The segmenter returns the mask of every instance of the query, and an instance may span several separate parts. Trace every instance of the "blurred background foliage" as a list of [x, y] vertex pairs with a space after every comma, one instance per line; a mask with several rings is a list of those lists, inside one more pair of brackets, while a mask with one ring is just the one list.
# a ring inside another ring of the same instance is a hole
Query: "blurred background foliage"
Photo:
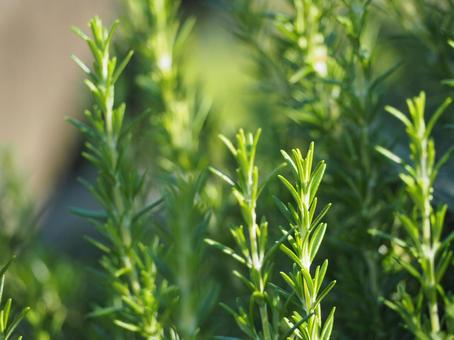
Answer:
[[[448, 80], [454, 79], [454, 4], [451, 0], [293, 1], [200, 0], [183, 1], [181, 11], [177, 4], [169, 9], [168, 21], [160, 26], [146, 0], [118, 0], [111, 3], [120, 19], [119, 38], [115, 43], [119, 56], [133, 48], [135, 54], [119, 85], [118, 97], [127, 104], [129, 119], [135, 119], [133, 151], [137, 166], [150, 174], [150, 196], [165, 195], [163, 206], [152, 218], [156, 232], [169, 248], [163, 255], [162, 271], [168, 273], [167, 280], [178, 285], [183, 268], [190, 271], [187, 305], [169, 317], [178, 320], [189, 310], [197, 310], [197, 323], [205, 329], [200, 335], [209, 339], [213, 334], [236, 336], [234, 321], [218, 305], [219, 300], [232, 306], [235, 297], [247, 294], [237, 280], [229, 274], [236, 264], [197, 242], [200, 233], [229, 245], [234, 244], [227, 228], [240, 218], [227, 189], [205, 171], [207, 166], [232, 167], [232, 162], [216, 135], [232, 136], [239, 127], [255, 130], [261, 126], [263, 134], [257, 157], [263, 173], [269, 173], [280, 161], [279, 149], [306, 148], [313, 139], [316, 143], [319, 157], [327, 161], [327, 178], [321, 188], [320, 200], [335, 204], [328, 218], [328, 239], [320, 257], [330, 260], [329, 279], [336, 279], [338, 284], [327, 299], [337, 307], [333, 337], [337, 339], [411, 339], [396, 316], [382, 304], [382, 298], [391, 296], [396, 284], [402, 277], [391, 257], [395, 252], [391, 244], [368, 233], [372, 227], [395, 235], [400, 229], [393, 212], [406, 204], [395, 168], [374, 151], [377, 144], [384, 145], [405, 158], [404, 131], [384, 112], [384, 105], [404, 108], [404, 99], [426, 90], [429, 113], [454, 91]], [[94, 321], [85, 315], [108, 297], [97, 274], [92, 272], [100, 255], [83, 237], [87, 234], [96, 237], [96, 233], [82, 220], [69, 217], [69, 205], [100, 208], [75, 186], [78, 175], [93, 180], [95, 172], [79, 157], [79, 151], [68, 147], [72, 160], [48, 203], [34, 197], [28, 186], [27, 175], [34, 169], [20, 169], [15, 163], [15, 154], [5, 148], [0, 149], [0, 253], [4, 262], [13, 255], [18, 256], [7, 273], [7, 292], [21, 305], [31, 307], [20, 333], [31, 339], [88, 339], [102, 338]], [[452, 232], [454, 221], [454, 163], [452, 159], [442, 170], [435, 185], [435, 204], [446, 202], [449, 206], [446, 221], [446, 233]], [[434, 133], [440, 155], [453, 144], [454, 110], [450, 107]], [[272, 193], [286, 197], [275, 181], [271, 181], [259, 207], [273, 226], [283, 222], [272, 199]], [[445, 287], [454, 287], [453, 270], [445, 278]]]

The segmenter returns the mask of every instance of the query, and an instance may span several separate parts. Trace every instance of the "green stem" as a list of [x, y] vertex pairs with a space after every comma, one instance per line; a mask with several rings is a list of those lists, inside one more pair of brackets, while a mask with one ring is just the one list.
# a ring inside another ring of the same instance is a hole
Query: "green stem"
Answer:
[[423, 251], [423, 258], [425, 259], [427, 271], [425, 274], [427, 279], [427, 285], [425, 290], [430, 318], [432, 333], [437, 334], [440, 330], [440, 324], [438, 312], [437, 295], [436, 288], [434, 247], [431, 238], [431, 223], [430, 219], [431, 207], [431, 187], [429, 178], [428, 159], [427, 161], [428, 153], [428, 143], [422, 134], [420, 137], [422, 141], [421, 149], [420, 172], [422, 185], [421, 190], [424, 200], [421, 208], [422, 220], [423, 242], [424, 246]]
[[272, 340], [270, 326], [268, 318], [268, 314], [267, 307], [264, 303], [260, 306], [260, 313], [263, 330], [264, 340]]
[[437, 296], [436, 290], [434, 258], [433, 256], [430, 256], [428, 263], [429, 267], [429, 286], [426, 293], [427, 295], [429, 311], [431, 324], [432, 333], [435, 334], [440, 331], [440, 324], [438, 311]]
[[[116, 212], [114, 222], [118, 227], [120, 234], [120, 238], [122, 242], [120, 250], [120, 259], [123, 264], [128, 270], [128, 276], [132, 290], [136, 292], [140, 291], [140, 283], [135, 268], [135, 264], [131, 261], [132, 257], [129, 251], [129, 248], [131, 244], [131, 237], [129, 227], [122, 220], [128, 213], [125, 209], [126, 205], [124, 201], [124, 196], [119, 185], [118, 173], [115, 173], [114, 182], [112, 183], [112, 197]], [[109, 158], [111, 162], [111, 169], [116, 170], [118, 167], [118, 137], [114, 135], [112, 127], [113, 125], [112, 119], [113, 105], [113, 100], [110, 100], [107, 92], [105, 95], [106, 99], [103, 104], [104, 106], [106, 130], [109, 154]]]

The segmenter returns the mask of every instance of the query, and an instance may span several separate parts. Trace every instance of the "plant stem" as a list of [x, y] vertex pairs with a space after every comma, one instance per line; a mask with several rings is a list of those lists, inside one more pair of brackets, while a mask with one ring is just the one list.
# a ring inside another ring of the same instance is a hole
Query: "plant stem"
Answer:
[[440, 324], [438, 312], [438, 308], [436, 290], [434, 258], [433, 256], [430, 256], [428, 266], [429, 264], [429, 286], [427, 290], [427, 294], [429, 309], [431, 324], [432, 329], [432, 333], [438, 333], [440, 330]]
[[[296, 208], [292, 207], [290, 203], [286, 206], [283, 202], [279, 202], [280, 210], [284, 212], [292, 228], [296, 228], [294, 234], [288, 238], [290, 247], [282, 244], [281, 249], [291, 258], [294, 263], [292, 272], [288, 273], [281, 272], [282, 277], [291, 287], [293, 292], [298, 298], [298, 304], [302, 304], [301, 309], [306, 313], [302, 316], [298, 310], [294, 312], [300, 320], [294, 318], [285, 320], [290, 327], [292, 334], [296, 328], [312, 340], [316, 340], [320, 338], [329, 339], [332, 329], [334, 313], [333, 309], [322, 327], [321, 301], [335, 285], [334, 280], [321, 293], [321, 288], [328, 264], [326, 259], [322, 265], [316, 266], [315, 272], [311, 273], [313, 261], [324, 237], [327, 225], [320, 221], [331, 205], [325, 206], [318, 217], [314, 217], [317, 209], [317, 201], [316, 194], [323, 177], [326, 167], [325, 163], [321, 160], [313, 171], [314, 144], [312, 142], [304, 158], [299, 149], [293, 149], [290, 157], [285, 151], [281, 151], [284, 158], [291, 166], [293, 173], [294, 180], [293, 184], [283, 176], [278, 176], [282, 182], [292, 194]], [[302, 338], [296, 334], [296, 338]]]
[[267, 306], [264, 304], [262, 304], [259, 309], [260, 313], [263, 330], [264, 340], [272, 340], [270, 328], [270, 323], [269, 325]]
[[[144, 178], [129, 156], [130, 149], [129, 136], [123, 128], [125, 109], [124, 105], [115, 106], [115, 84], [119, 76], [131, 57], [131, 51], [117, 69], [117, 57], [111, 57], [109, 50], [115, 25], [109, 30], [104, 27], [100, 19], [96, 17], [89, 23], [94, 36], [91, 38], [76, 28], [76, 33], [88, 43], [95, 60], [91, 70], [75, 56], [75, 60], [87, 75], [86, 83], [91, 91], [95, 103], [92, 111], [86, 111], [87, 123], [71, 120], [87, 137], [87, 150], [83, 154], [97, 169], [98, 177], [95, 185], [88, 185], [89, 189], [104, 208], [107, 218], [93, 221], [103, 232], [108, 244], [95, 244], [104, 254], [100, 262], [109, 275], [114, 300], [122, 302], [114, 308], [116, 313], [111, 313], [112, 323], [128, 331], [138, 333], [145, 338], [161, 338], [162, 328], [157, 320], [158, 306], [156, 295], [155, 269], [150, 245], [145, 246], [135, 237], [135, 233], [144, 229], [144, 221], [137, 218], [140, 214], [140, 207], [144, 186]], [[98, 315], [103, 312], [95, 310], [94, 314]], [[110, 305], [107, 309], [113, 309]]]
[[427, 271], [425, 274], [427, 277], [427, 285], [424, 290], [426, 294], [432, 332], [434, 335], [440, 331], [440, 324], [438, 312], [435, 272], [435, 251], [431, 236], [431, 223], [430, 219], [431, 211], [431, 193], [430, 172], [428, 158], [428, 140], [424, 137], [425, 130], [425, 126], [418, 131], [419, 139], [421, 144], [420, 169], [420, 173], [421, 179], [420, 183], [423, 200], [421, 209], [422, 221], [423, 241], [424, 249], [422, 253]]
[[[256, 134], [245, 133], [241, 128], [236, 136], [238, 142], [236, 147], [222, 135], [221, 138], [232, 153], [236, 160], [238, 166], [236, 170], [237, 179], [236, 183], [227, 176], [216, 170], [217, 174], [233, 187], [233, 192], [241, 210], [244, 225], [233, 228], [232, 233], [241, 253], [234, 253], [233, 249], [211, 240], [207, 240], [211, 244], [231, 255], [247, 268], [248, 277], [236, 271], [237, 276], [246, 282], [251, 291], [249, 298], [249, 316], [244, 307], [239, 307], [238, 312], [231, 311], [237, 323], [248, 338], [255, 339], [272, 340], [278, 338], [279, 334], [278, 326], [273, 322], [280, 319], [278, 308], [274, 306], [280, 302], [275, 298], [268, 282], [271, 276], [270, 264], [267, 260], [267, 245], [268, 225], [265, 220], [257, 224], [257, 214], [256, 210], [258, 197], [260, 193], [259, 186], [259, 170], [255, 163], [256, 150], [261, 131], [260, 128]], [[258, 309], [259, 322], [254, 318]]]
[[[388, 150], [382, 148], [376, 149], [390, 159], [399, 164], [404, 165], [405, 171], [400, 176], [406, 187], [407, 192], [414, 206], [409, 213], [397, 215], [409, 237], [405, 240], [391, 237], [400, 247], [407, 248], [411, 260], [404, 262], [396, 256], [396, 260], [410, 274], [418, 279], [420, 285], [417, 297], [413, 298], [407, 293], [403, 282], [398, 285], [398, 293], [394, 299], [385, 302], [390, 308], [398, 312], [404, 320], [407, 326], [417, 338], [428, 339], [443, 337], [443, 321], [447, 317], [440, 317], [439, 303], [446, 302], [446, 293], [441, 283], [443, 276], [448, 269], [452, 254], [450, 247], [451, 238], [440, 242], [447, 205], [438, 209], [432, 208], [433, 185], [440, 167], [446, 162], [450, 155], [449, 151], [435, 164], [435, 147], [434, 142], [430, 135], [434, 126], [445, 109], [451, 104], [452, 100], [448, 98], [438, 109], [427, 124], [425, 120], [425, 93], [421, 91], [420, 95], [407, 102], [410, 120], [401, 112], [391, 107], [386, 109], [404, 124], [410, 141], [410, 158], [413, 163], [407, 164], [399, 157]], [[419, 264], [417, 269], [413, 264]], [[437, 300], [440, 293], [440, 302]]]
[[[259, 253], [257, 241], [257, 232], [258, 226], [256, 222], [256, 202], [253, 198], [253, 188], [254, 184], [253, 173], [253, 167], [251, 167], [248, 172], [247, 187], [247, 200], [249, 208], [249, 212], [248, 221], [250, 221], [250, 225], [248, 226], [249, 232], [251, 254], [252, 260], [253, 270], [257, 270], [259, 278], [259, 289], [261, 294], [265, 295], [265, 282], [262, 271], [263, 261]], [[272, 340], [268, 316], [267, 305], [261, 300], [259, 309], [261, 320], [264, 340]]]

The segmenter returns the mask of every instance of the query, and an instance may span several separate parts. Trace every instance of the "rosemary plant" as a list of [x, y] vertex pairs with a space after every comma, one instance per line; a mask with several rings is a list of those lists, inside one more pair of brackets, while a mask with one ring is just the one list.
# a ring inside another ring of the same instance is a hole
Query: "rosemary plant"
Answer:
[[406, 163], [403, 159], [386, 149], [378, 146], [378, 151], [402, 167], [400, 177], [405, 187], [412, 206], [407, 212], [398, 213], [397, 217], [403, 228], [403, 237], [384, 235], [391, 238], [395, 247], [401, 249], [401, 254], [395, 257], [401, 269], [405, 271], [416, 280], [416, 287], [411, 286], [410, 292], [407, 292], [405, 281], [401, 282], [393, 299], [385, 301], [386, 305], [398, 313], [402, 318], [406, 327], [417, 339], [450, 339], [449, 334], [443, 324], [446, 319], [443, 315], [442, 304], [449, 305], [449, 297], [442, 282], [445, 273], [452, 265], [453, 254], [450, 246], [454, 237], [454, 231], [445, 237], [443, 231], [447, 205], [443, 205], [437, 208], [433, 206], [434, 184], [440, 169], [454, 150], [454, 146], [436, 162], [435, 155], [435, 145], [431, 135], [437, 122], [452, 100], [448, 99], [441, 105], [427, 123], [425, 119], [425, 94], [423, 91], [419, 96], [407, 101], [410, 117], [392, 107], [387, 107], [387, 111], [404, 124], [409, 140], [410, 162]]
[[145, 227], [146, 215], [156, 204], [145, 205], [144, 183], [145, 179], [134, 164], [130, 151], [131, 135], [130, 127], [125, 122], [125, 104], [115, 105], [115, 85], [132, 55], [132, 51], [120, 62], [110, 54], [110, 47], [115, 29], [116, 23], [108, 31], [102, 24], [100, 18], [96, 17], [90, 21], [91, 37], [76, 28], [75, 32], [88, 44], [94, 59], [91, 69], [75, 56], [75, 61], [87, 75], [85, 83], [90, 90], [94, 103], [91, 111], [85, 111], [86, 123], [73, 119], [69, 120], [87, 137], [86, 150], [83, 154], [98, 170], [98, 178], [95, 184], [84, 183], [103, 208], [102, 213], [80, 210], [76, 211], [94, 223], [105, 238], [105, 242], [91, 241], [104, 253], [101, 263], [114, 294], [113, 304], [103, 308], [97, 308], [91, 315], [96, 316], [109, 316], [114, 325], [148, 339], [160, 339], [163, 335], [163, 329], [158, 318], [159, 298], [159, 287], [156, 277], [156, 269], [153, 258], [155, 241], [146, 239]]
[[338, 87], [320, 80], [331, 76], [334, 60], [328, 52], [327, 41], [328, 30], [332, 28], [332, 18], [330, 7], [337, 7], [322, 1], [298, 0], [292, 0], [286, 1], [288, 8], [286, 12], [270, 9], [266, 1], [245, 1], [239, 0], [234, 2], [232, 12], [239, 26], [239, 32], [234, 32], [244, 41], [255, 48], [256, 56], [256, 61], [259, 66], [257, 71], [260, 75], [264, 84], [261, 89], [272, 94], [279, 94], [278, 100], [288, 117], [300, 122], [304, 120], [310, 123], [323, 125], [327, 129], [334, 129], [330, 124], [333, 119], [329, 115], [337, 116], [338, 112], [334, 106], [332, 111], [325, 108], [332, 102], [333, 90], [338, 91]]
[[[246, 134], [241, 129], [236, 136], [237, 142], [235, 147], [226, 137], [221, 137], [237, 162], [236, 181], [218, 170], [212, 170], [230, 185], [240, 208], [245, 226], [241, 225], [230, 230], [239, 249], [235, 250], [213, 240], [206, 241], [231, 256], [247, 269], [247, 276], [237, 271], [232, 272], [250, 289], [249, 302], [249, 310], [241, 306], [236, 311], [224, 305], [227, 310], [233, 315], [240, 329], [251, 339], [329, 339], [333, 328], [334, 308], [323, 325], [320, 303], [334, 285], [334, 281], [321, 290], [328, 264], [327, 260], [311, 274], [311, 266], [323, 239], [326, 229], [326, 224], [321, 222], [330, 205], [327, 206], [316, 216], [317, 201], [316, 194], [325, 170], [325, 165], [322, 161], [312, 174], [313, 151], [314, 147], [312, 143], [305, 159], [297, 148], [292, 151], [292, 157], [283, 151], [284, 160], [289, 164], [295, 177], [296, 183], [292, 184], [284, 176], [278, 176], [297, 204], [285, 204], [276, 198], [278, 206], [290, 224], [289, 230], [282, 229], [283, 237], [271, 244], [269, 240], [268, 223], [263, 217], [261, 222], [257, 222], [257, 201], [268, 180], [260, 184], [259, 171], [255, 161], [260, 130], [255, 134], [250, 133]], [[272, 283], [272, 266], [276, 264], [275, 251], [278, 246], [294, 262], [291, 274], [281, 271], [281, 275], [291, 289], [290, 293]], [[288, 316], [287, 306], [295, 306]], [[286, 296], [285, 306], [281, 301], [282, 296]], [[290, 247], [285, 245], [283, 241], [289, 241]], [[277, 167], [272, 175], [281, 168]]]
[[[331, 199], [336, 201], [339, 208], [335, 218], [352, 213], [341, 225], [334, 241], [336, 251], [341, 251], [343, 255], [339, 256], [337, 263], [340, 295], [336, 299], [339, 309], [339, 323], [345, 324], [344, 333], [364, 337], [373, 333], [372, 338], [381, 339], [395, 336], [395, 329], [391, 326], [397, 322], [382, 306], [379, 298], [389, 290], [391, 278], [386, 272], [383, 263], [390, 254], [379, 250], [387, 248], [387, 243], [368, 234], [369, 228], [377, 228], [388, 232], [392, 227], [391, 212], [397, 199], [389, 167], [374, 151], [375, 145], [384, 140], [382, 111], [385, 80], [399, 67], [399, 62], [381, 73], [377, 72], [377, 56], [379, 44], [380, 28], [375, 34], [372, 16], [372, 2], [368, 0], [345, 2], [346, 13], [339, 17], [345, 36], [346, 47], [341, 53], [339, 64], [342, 70], [341, 76], [337, 78], [340, 84], [340, 94], [336, 102], [340, 113], [336, 121], [341, 127], [340, 134], [327, 145], [329, 158], [333, 163]], [[359, 308], [348, 314], [352, 302]], [[340, 148], [330, 147], [334, 144]]]
[[[339, 282], [338, 294], [333, 295], [339, 310], [340, 325], [337, 331], [347, 336], [369, 336], [372, 329], [388, 329], [385, 325], [388, 321], [379, 299], [386, 284], [387, 277], [382, 274], [382, 256], [376, 251], [384, 241], [372, 238], [367, 232], [370, 227], [385, 228], [391, 224], [387, 217], [392, 205], [392, 185], [387, 175], [389, 166], [374, 152], [374, 147], [382, 139], [381, 110], [384, 82], [397, 67], [397, 65], [377, 75], [375, 61], [376, 43], [368, 25], [371, 20], [369, 16], [371, 1], [336, 1], [288, 0], [288, 11], [274, 10], [255, 14], [263, 18], [270, 18], [274, 30], [272, 41], [267, 45], [255, 43], [261, 64], [273, 69], [264, 73], [277, 75], [272, 78], [263, 80], [274, 92], [280, 95], [280, 106], [291, 120], [287, 129], [295, 129], [293, 121], [299, 122], [298, 133], [309, 134], [317, 143], [321, 155], [332, 162], [327, 178], [328, 182], [326, 199], [337, 202], [331, 218], [337, 222], [329, 243], [331, 251], [339, 254], [332, 263]], [[389, 336], [384, 332], [376, 331], [373, 336], [378, 338]], [[351, 304], [359, 307], [352, 311]], [[246, 26], [244, 18], [241, 27]]]
[[202, 196], [206, 178], [203, 174], [197, 177], [188, 174], [186, 179], [182, 177], [177, 178], [175, 185], [167, 185], [164, 205], [166, 209], [166, 213], [162, 228], [162, 241], [167, 240], [168, 249], [161, 258], [168, 277], [168, 281], [174, 284], [178, 291], [178, 296], [174, 308], [175, 325], [182, 339], [196, 339], [209, 338], [212, 326], [205, 323], [207, 317], [216, 301], [218, 291], [210, 277], [210, 267], [206, 260], [206, 246], [202, 239], [206, 235], [210, 217]]
[[[259, 183], [259, 170], [255, 163], [256, 152], [261, 130], [259, 130], [254, 134], [240, 130], [236, 136], [237, 143], [235, 147], [227, 138], [220, 136], [235, 159], [238, 167], [236, 171], [237, 179], [233, 180], [227, 175], [218, 170], [213, 170], [218, 176], [230, 185], [240, 208], [242, 217], [245, 225], [240, 225], [231, 229], [231, 233], [237, 245], [237, 251], [213, 240], [207, 238], [206, 242], [231, 256], [247, 269], [247, 275], [235, 270], [233, 274], [241, 280], [249, 290], [249, 307], [244, 307], [240, 303], [236, 311], [227, 306], [223, 305], [232, 315], [241, 331], [250, 339], [262, 339], [267, 340], [278, 339], [280, 316], [280, 302], [279, 297], [269, 283], [271, 276], [272, 263], [271, 259], [274, 249], [269, 247], [268, 232], [268, 223], [264, 218], [258, 223], [257, 216], [257, 202], [264, 185]], [[256, 314], [260, 321], [256, 324]]]
[[137, 79], [139, 84], [145, 92], [143, 105], [151, 112], [151, 122], [152, 140], [162, 145], [157, 156], [161, 170], [168, 171], [178, 169], [193, 171], [199, 165], [200, 157], [199, 147], [200, 135], [210, 109], [210, 102], [199, 90], [197, 86], [189, 83], [185, 72], [184, 53], [188, 46], [188, 40], [195, 23], [194, 18], [183, 19], [180, 8], [181, 0], [159, 0], [155, 1], [139, 0], [124, 0], [126, 17], [127, 31], [135, 49], [138, 53], [138, 66]]
[[[328, 260], [324, 260], [323, 264], [316, 266], [315, 271], [311, 272], [315, 258], [325, 235], [327, 224], [321, 221], [332, 205], [327, 205], [316, 215], [317, 201], [316, 195], [327, 165], [323, 161], [319, 162], [314, 171], [312, 168], [314, 152], [314, 143], [311, 144], [307, 153], [304, 158], [299, 149], [292, 149], [292, 156], [282, 150], [283, 157], [290, 166], [294, 179], [294, 184], [281, 175], [278, 176], [293, 198], [294, 202], [286, 205], [281, 201], [277, 199], [278, 205], [290, 224], [291, 233], [288, 237], [289, 245], [281, 244], [280, 249], [293, 261], [293, 267], [290, 273], [281, 272], [282, 276], [291, 288], [293, 294], [297, 297], [296, 308], [291, 317], [285, 319], [291, 331], [289, 335], [290, 339], [329, 339], [333, 328], [335, 307], [333, 308], [324, 322], [322, 323], [321, 302], [334, 286], [336, 282], [332, 281], [321, 290], [328, 266]], [[305, 314], [301, 314], [301, 303]], [[296, 335], [291, 337], [292, 332]]]
[[205, 287], [199, 284], [201, 277], [201, 268], [210, 268], [209, 258], [202, 257], [208, 220], [207, 210], [201, 199], [205, 183], [202, 172], [207, 163], [205, 150], [201, 147], [202, 129], [205, 124], [210, 108], [210, 102], [196, 86], [189, 84], [185, 71], [184, 52], [188, 47], [188, 39], [195, 22], [193, 18], [183, 19], [180, 7], [182, 2], [171, 0], [148, 1], [144, 0], [125, 0], [125, 7], [129, 33], [133, 38], [135, 47], [139, 53], [137, 78], [139, 84], [144, 91], [144, 105], [150, 117], [149, 131], [151, 135], [150, 141], [156, 145], [161, 145], [151, 166], [157, 166], [159, 174], [164, 174], [166, 190], [169, 197], [165, 200], [166, 220], [162, 229], [167, 230], [162, 234], [166, 241], [165, 254], [161, 260], [166, 266], [166, 272], [170, 274], [169, 281], [178, 291], [178, 302], [171, 308], [175, 325], [180, 335], [186, 339], [199, 338], [208, 336], [208, 327], [202, 327], [206, 316], [213, 306], [216, 289], [207, 276]]

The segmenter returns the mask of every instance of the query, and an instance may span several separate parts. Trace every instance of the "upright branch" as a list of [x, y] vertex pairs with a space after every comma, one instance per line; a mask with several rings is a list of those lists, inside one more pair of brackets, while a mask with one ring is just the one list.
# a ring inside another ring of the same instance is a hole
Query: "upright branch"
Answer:
[[448, 303], [446, 293], [442, 285], [442, 280], [445, 273], [452, 264], [452, 252], [449, 247], [454, 237], [454, 231], [443, 239], [443, 228], [447, 205], [435, 208], [432, 203], [434, 190], [433, 186], [442, 165], [447, 161], [454, 149], [453, 147], [436, 163], [435, 146], [431, 134], [436, 123], [452, 100], [448, 99], [442, 104], [426, 124], [425, 117], [425, 95], [423, 91], [418, 97], [407, 101], [410, 118], [393, 107], [387, 107], [387, 111], [397, 118], [404, 124], [409, 140], [410, 162], [406, 163], [403, 159], [388, 150], [377, 146], [378, 151], [396, 163], [402, 166], [400, 177], [406, 189], [409, 198], [413, 206], [406, 212], [396, 214], [403, 227], [404, 233], [403, 238], [384, 236], [392, 238], [395, 246], [401, 249], [408, 257], [400, 256], [395, 258], [400, 267], [416, 279], [418, 284], [418, 294], [414, 297], [407, 292], [403, 281], [399, 285], [395, 300], [386, 300], [385, 304], [400, 314], [409, 330], [419, 339], [428, 339], [443, 338], [443, 322], [444, 318], [441, 314], [440, 302]]
[[185, 340], [194, 339], [205, 339], [210, 338], [211, 327], [204, 323], [216, 301], [218, 289], [209, 277], [210, 273], [205, 251], [207, 246], [203, 240], [207, 232], [210, 217], [202, 198], [202, 191], [204, 187], [206, 176], [202, 175], [186, 178], [178, 177], [175, 184], [167, 187], [165, 198], [165, 206], [167, 210], [166, 219], [164, 227], [166, 233], [171, 239], [168, 246], [167, 255], [162, 262], [166, 263], [166, 268], [171, 278], [170, 282], [174, 284], [178, 291], [178, 302], [175, 307], [174, 316], [176, 327], [180, 336]]
[[280, 245], [281, 250], [294, 262], [291, 273], [281, 272], [281, 275], [290, 287], [292, 295], [297, 297], [295, 305], [297, 307], [290, 318], [284, 319], [289, 329], [288, 336], [292, 339], [329, 339], [333, 328], [335, 307], [331, 311], [324, 323], [322, 319], [321, 302], [334, 286], [336, 282], [332, 281], [322, 289], [323, 282], [328, 266], [328, 260], [324, 260], [321, 266], [317, 265], [315, 269], [311, 271], [314, 260], [323, 240], [327, 226], [322, 220], [332, 204], [327, 205], [317, 214], [317, 192], [326, 168], [324, 161], [320, 161], [313, 171], [312, 169], [314, 153], [314, 143], [311, 144], [305, 158], [299, 149], [293, 149], [290, 155], [282, 150], [283, 157], [290, 166], [293, 177], [293, 183], [282, 175], [278, 176], [292, 197], [293, 203], [284, 204], [281, 200], [275, 198], [279, 208], [288, 221], [290, 232], [284, 230], [288, 246], [284, 243]]
[[188, 39], [195, 23], [194, 18], [183, 19], [180, 8], [181, 0], [124, 0], [130, 37], [139, 53], [140, 73], [138, 79], [140, 84], [145, 91], [146, 106], [153, 104], [150, 109], [154, 131], [153, 138], [163, 146], [159, 151], [159, 166], [165, 170], [194, 170], [202, 157], [199, 148], [200, 133], [204, 125], [212, 103], [200, 92], [198, 87], [189, 83], [186, 74], [185, 56], [187, 52]]
[[96, 309], [91, 316], [110, 316], [113, 323], [127, 331], [133, 332], [149, 339], [157, 339], [162, 337], [162, 328], [157, 318], [158, 306], [156, 279], [156, 269], [152, 258], [153, 246], [152, 240], [143, 240], [147, 245], [142, 245], [139, 241], [143, 231], [146, 213], [153, 208], [156, 204], [144, 205], [144, 175], [140, 174], [132, 158], [130, 144], [131, 133], [128, 125], [124, 123], [125, 105], [115, 105], [115, 85], [131, 57], [132, 51], [120, 62], [110, 54], [110, 47], [117, 22], [108, 31], [102, 24], [100, 18], [96, 17], [89, 22], [92, 38], [78, 29], [73, 29], [88, 45], [95, 60], [91, 68], [74, 56], [76, 62], [87, 75], [85, 83], [90, 90], [93, 100], [93, 107], [91, 111], [85, 111], [85, 122], [69, 119], [86, 137], [85, 150], [82, 155], [94, 165], [98, 173], [96, 184], [84, 183], [103, 208], [103, 212], [94, 212], [78, 209], [74, 211], [87, 218], [95, 224], [105, 238], [105, 243], [91, 240], [104, 254], [101, 260], [101, 264], [109, 279], [113, 293], [113, 300], [118, 301], [114, 305]]
[[207, 279], [204, 286], [200, 286], [201, 274], [200, 268], [207, 268], [210, 260], [202, 256], [205, 245], [204, 240], [207, 224], [206, 209], [200, 205], [200, 193], [204, 190], [201, 171], [206, 163], [206, 153], [202, 149], [200, 141], [208, 132], [201, 134], [210, 108], [210, 103], [197, 87], [188, 83], [186, 75], [185, 58], [188, 48], [188, 38], [196, 21], [192, 18], [184, 19], [181, 13], [181, 0], [124, 0], [130, 37], [138, 51], [139, 74], [137, 78], [141, 87], [145, 90], [144, 105], [149, 112], [151, 137], [152, 143], [161, 147], [150, 152], [157, 152], [153, 162], [169, 181], [168, 197], [165, 201], [168, 214], [164, 228], [169, 241], [167, 256], [161, 260], [170, 274], [170, 282], [178, 291], [178, 303], [172, 306], [172, 313], [179, 335], [186, 339], [201, 338], [207, 335], [203, 323], [213, 304], [216, 291], [211, 281]]
[[[207, 240], [208, 243], [218, 248], [238, 261], [247, 271], [246, 275], [237, 271], [232, 272], [246, 285], [250, 292], [249, 299], [249, 308], [247, 309], [240, 305], [237, 312], [226, 306], [224, 307], [233, 315], [239, 327], [248, 338], [269, 340], [278, 338], [279, 330], [273, 314], [278, 312], [277, 299], [269, 285], [269, 281], [271, 277], [271, 264], [270, 257], [274, 251], [273, 247], [268, 247], [268, 223], [263, 218], [261, 222], [257, 222], [257, 202], [263, 187], [259, 182], [259, 170], [255, 162], [256, 152], [261, 130], [259, 130], [254, 134], [240, 130], [236, 136], [237, 144], [233, 145], [227, 138], [221, 136], [221, 138], [231, 152], [237, 163], [236, 178], [232, 178], [218, 170], [212, 170], [232, 187], [232, 192], [235, 197], [240, 209], [244, 224], [232, 228], [231, 232], [237, 245], [237, 250], [232, 249], [213, 240]], [[258, 311], [258, 321], [254, 318]]]
[[[330, 183], [326, 190], [328, 199], [336, 202], [336, 209], [331, 218], [339, 222], [333, 231], [336, 235], [329, 247], [340, 254], [331, 262], [340, 277], [336, 304], [339, 310], [338, 316], [340, 320], [338, 331], [347, 337], [369, 337], [372, 328], [378, 329], [373, 338], [378, 339], [390, 336], [385, 330], [388, 320], [378, 299], [387, 285], [387, 276], [383, 275], [381, 263], [383, 256], [376, 251], [382, 240], [375, 239], [368, 234], [369, 227], [389, 227], [390, 196], [393, 192], [393, 185], [387, 180], [388, 164], [374, 152], [374, 148], [383, 133], [381, 122], [382, 99], [384, 91], [384, 83], [398, 66], [393, 66], [381, 74], [376, 72], [375, 59], [378, 44], [375, 36], [369, 33], [378, 28], [371, 24], [372, 2], [368, 0], [335, 1], [287, 0], [289, 10], [283, 13], [276, 10], [270, 15], [275, 31], [273, 44], [275, 51], [271, 49], [267, 53], [274, 62], [266, 64], [273, 66], [285, 81], [274, 84], [273, 91], [280, 90], [282, 107], [291, 119], [301, 123], [301, 130], [315, 138], [320, 152], [335, 165], [328, 170]], [[353, 314], [348, 312], [352, 303], [359, 307]]]
[[[333, 281], [321, 289], [328, 265], [327, 259], [311, 273], [311, 266], [322, 242], [326, 229], [326, 223], [321, 222], [331, 205], [326, 206], [316, 215], [317, 203], [316, 194], [326, 167], [324, 162], [320, 162], [312, 173], [314, 147], [312, 143], [305, 159], [297, 148], [292, 151], [292, 156], [282, 151], [286, 163], [276, 168], [275, 173], [283, 166], [289, 165], [295, 178], [295, 185], [281, 175], [278, 176], [295, 201], [287, 204], [275, 197], [277, 205], [289, 222], [289, 228], [282, 228], [282, 237], [269, 246], [268, 237], [268, 223], [263, 219], [257, 223], [257, 200], [266, 182], [259, 184], [259, 171], [255, 163], [256, 150], [260, 132], [245, 134], [241, 129], [237, 135], [237, 146], [224, 137], [222, 139], [238, 163], [235, 180], [218, 170], [213, 171], [232, 186], [232, 190], [240, 208], [245, 226], [241, 225], [230, 230], [238, 246], [238, 251], [212, 240], [207, 241], [235, 259], [248, 269], [248, 277], [235, 271], [235, 275], [240, 278], [251, 291], [248, 313], [242, 306], [236, 312], [226, 307], [233, 315], [238, 325], [247, 336], [253, 339], [329, 339], [332, 331], [334, 315], [334, 307], [323, 324], [320, 303], [336, 283]], [[281, 272], [281, 276], [291, 288], [290, 292], [270, 282], [272, 275], [271, 267], [274, 260], [273, 255], [278, 247], [293, 261], [293, 267], [290, 273]], [[285, 304], [281, 304], [282, 296], [287, 300]], [[255, 309], [259, 317], [255, 320]]]

